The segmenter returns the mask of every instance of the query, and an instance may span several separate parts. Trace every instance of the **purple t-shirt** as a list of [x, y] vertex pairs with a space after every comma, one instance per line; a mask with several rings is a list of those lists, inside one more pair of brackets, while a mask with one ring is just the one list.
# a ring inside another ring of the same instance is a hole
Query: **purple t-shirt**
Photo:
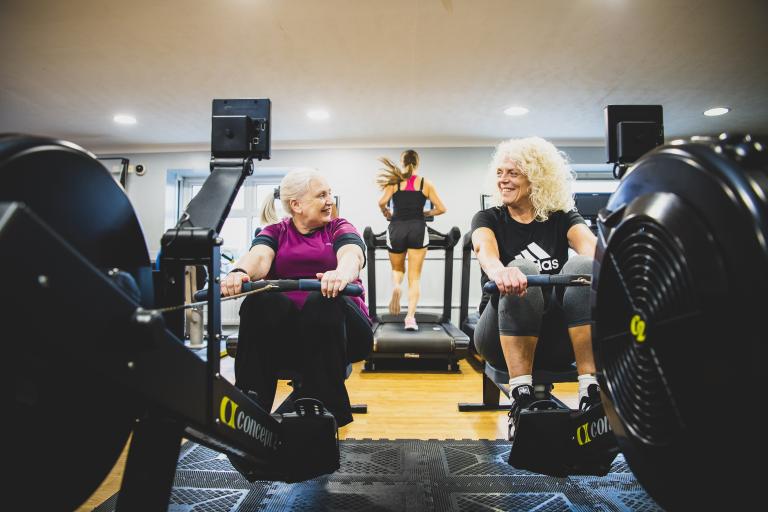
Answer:
[[[289, 217], [266, 227], [253, 239], [253, 245], [267, 245], [275, 251], [275, 257], [266, 279], [316, 279], [316, 273], [334, 270], [337, 266], [336, 251], [345, 244], [352, 244], [360, 246], [365, 256], [365, 246], [359, 234], [352, 224], [341, 218], [333, 219], [322, 228], [305, 235], [298, 231]], [[301, 310], [309, 292], [301, 291], [284, 292]], [[349, 297], [369, 319], [369, 315], [364, 293], [359, 297]], [[358, 278], [353, 282], [362, 287], [362, 281]]]

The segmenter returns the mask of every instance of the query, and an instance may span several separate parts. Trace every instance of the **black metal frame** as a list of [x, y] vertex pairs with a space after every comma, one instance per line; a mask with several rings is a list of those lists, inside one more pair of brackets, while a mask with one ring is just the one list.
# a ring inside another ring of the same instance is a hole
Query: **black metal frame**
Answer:
[[[88, 297], [88, 307], [49, 307], [49, 318], [62, 328], [87, 325], [88, 329], [78, 329], [78, 342], [68, 346], [68, 356], [83, 365], [83, 371], [90, 371], [146, 400], [147, 406], [135, 425], [117, 509], [157, 510], [167, 508], [182, 435], [223, 452], [238, 455], [255, 464], [262, 460], [274, 460], [282, 435], [280, 424], [248, 397], [219, 375], [219, 348], [209, 343], [207, 363], [185, 347], [181, 337], [170, 329], [159, 313], [143, 310], [100, 269], [95, 267], [32, 211], [19, 203], [4, 203], [5, 214], [2, 225], [4, 243], [23, 245], [29, 248], [31, 264], [18, 273], [19, 282], [40, 281], [39, 275], [45, 268], [45, 282], [56, 283], [33, 291], [47, 304], [71, 304], [73, 289], [82, 297]], [[237, 407], [237, 413], [250, 417], [264, 434], [260, 440], [226, 424]], [[208, 332], [217, 333], [218, 312], [208, 316], [215, 322]], [[277, 469], [273, 476], [281, 478]], [[175, 286], [184, 286], [181, 279]]]
[[[252, 158], [212, 158], [211, 162], [211, 173], [196, 196], [191, 201], [176, 226], [165, 233], [161, 240], [160, 289], [156, 291], [161, 306], [184, 303], [184, 268], [188, 265], [206, 265], [208, 274], [207, 336], [208, 340], [205, 367], [205, 421], [199, 421], [200, 428], [185, 433], [206, 445], [252, 460], [255, 452], [245, 446], [234, 446], [235, 450], [227, 450], [227, 440], [220, 437], [222, 432], [229, 434], [230, 427], [224, 427], [227, 407], [234, 408], [227, 401], [237, 404], [238, 409], [258, 422], [256, 429], [267, 432], [276, 443], [280, 442], [280, 424], [248, 397], [220, 376], [221, 309], [220, 284], [221, 250], [222, 239], [218, 236], [239, 190], [247, 177], [253, 173]], [[137, 480], [141, 484], [120, 489], [118, 508], [124, 503], [146, 503], [147, 498], [158, 493], [148, 493], [147, 488], [162, 487], [171, 492], [167, 476], [169, 467], [174, 470], [179, 451], [168, 453], [168, 463], [151, 465], [153, 453], [163, 453], [163, 445], [171, 441], [170, 434], [160, 435], [168, 430], [162, 418], [155, 425], [145, 426], [135, 434], [130, 448], [125, 478], [128, 483]], [[179, 339], [183, 339], [183, 311], [177, 311], [165, 314], [165, 320], [172, 333]], [[180, 442], [181, 430], [177, 428], [176, 433]], [[151, 478], [146, 477], [146, 472], [155, 473]], [[165, 505], [170, 496], [165, 494]], [[157, 504], [162, 503], [158, 494]]]
[[[28, 265], [9, 276], [14, 289], [26, 289], [31, 303], [44, 307], [61, 332], [77, 333], [77, 343], [68, 345], [65, 357], [59, 348], [46, 345], [50, 357], [76, 361], [76, 370], [100, 375], [104, 387], [126, 393], [132, 398], [126, 418], [135, 418], [136, 425], [104, 424], [104, 428], [126, 428], [133, 431], [116, 510], [166, 510], [183, 436], [237, 458], [250, 475], [261, 479], [295, 481], [315, 477], [338, 468], [338, 437], [331, 415], [322, 415], [326, 425], [333, 425], [333, 438], [309, 439], [301, 434], [319, 423], [296, 421], [300, 415], [284, 415], [282, 424], [220, 374], [221, 307], [220, 289], [221, 229], [244, 179], [253, 172], [253, 158], [269, 158], [269, 100], [233, 100], [237, 115], [228, 116], [227, 100], [217, 116], [217, 100], [214, 100], [214, 123], [212, 147], [218, 147], [225, 156], [212, 155], [210, 175], [175, 227], [163, 234], [159, 269], [154, 277], [154, 297], [150, 282], [136, 291], [143, 297], [132, 297], [33, 210], [16, 201], [0, 203], [0, 230], [4, 247], [23, 246], [29, 250]], [[144, 309], [141, 305], [160, 307], [183, 305], [185, 288], [184, 270], [187, 265], [205, 265], [208, 271], [208, 340], [205, 360], [184, 346], [184, 316], [181, 308], [166, 312]], [[256, 102], [265, 118], [243, 119]], [[22, 304], [11, 311], [22, 317], [33, 310]], [[7, 251], [0, 255], [4, 267], [11, 269]], [[313, 464], [300, 463], [306, 456]], [[121, 402], [110, 407], [129, 407]], [[75, 289], [79, 300], [71, 298]]]
[[470, 351], [476, 354], [472, 338], [472, 332], [467, 332], [465, 325], [469, 315], [469, 292], [471, 268], [471, 258], [472, 250], [471, 233], [466, 233], [462, 240], [462, 261], [461, 266], [460, 297], [459, 326], [470, 338]]
[[[427, 250], [445, 250], [443, 309], [442, 314], [437, 323], [450, 322], [451, 315], [453, 272], [453, 249], [460, 239], [460, 230], [454, 226], [448, 233], [444, 234], [428, 227], [430, 238]], [[368, 273], [368, 296], [369, 312], [373, 321], [378, 322], [382, 321], [377, 312], [375, 254], [376, 250], [386, 250], [386, 231], [374, 234], [372, 228], [366, 226], [363, 237], [367, 247]]]

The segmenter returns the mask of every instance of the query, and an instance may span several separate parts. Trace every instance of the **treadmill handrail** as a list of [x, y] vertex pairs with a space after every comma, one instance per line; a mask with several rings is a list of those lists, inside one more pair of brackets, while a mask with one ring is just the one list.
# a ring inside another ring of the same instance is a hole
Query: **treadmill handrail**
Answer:
[[472, 243], [471, 232], [464, 234], [462, 242], [462, 265], [461, 270], [460, 293], [459, 326], [461, 328], [468, 317], [469, 303], [469, 294], [471, 267]]
[[[445, 250], [445, 266], [442, 322], [450, 322], [452, 301], [453, 267], [453, 249], [461, 238], [460, 228], [454, 226], [446, 233], [441, 233], [431, 228], [427, 227], [430, 238], [428, 249], [433, 250], [437, 249]], [[369, 313], [373, 321], [379, 321], [376, 298], [376, 278], [375, 253], [376, 249], [387, 249], [386, 232], [374, 233], [370, 225], [364, 229], [363, 238], [367, 248], [367, 258], [369, 262], [375, 262], [368, 265], [368, 301]]]
[[[446, 233], [442, 233], [428, 226], [429, 239], [428, 250], [433, 250], [438, 249], [443, 250], [455, 247], [461, 238], [460, 230], [455, 226]], [[375, 234], [369, 226], [364, 231], [364, 241], [368, 247], [373, 247], [377, 249], [383, 249], [387, 247], [386, 236], [387, 230]]]

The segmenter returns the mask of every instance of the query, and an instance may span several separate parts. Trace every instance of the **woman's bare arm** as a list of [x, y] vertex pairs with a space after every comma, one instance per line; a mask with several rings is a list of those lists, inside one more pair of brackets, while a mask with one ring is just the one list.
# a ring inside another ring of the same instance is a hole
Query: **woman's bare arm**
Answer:
[[391, 210], [387, 206], [395, 190], [395, 185], [389, 185], [384, 189], [383, 193], [378, 202], [378, 204], [382, 213], [388, 220], [391, 219], [392, 214]]
[[435, 216], [443, 214], [448, 210], [443, 203], [438, 195], [436, 190], [434, 186], [430, 181], [423, 178], [425, 180], [424, 187], [424, 192], [426, 196], [432, 204], [433, 208], [429, 210], [424, 213], [425, 216]]
[[255, 245], [235, 263], [234, 267], [243, 271], [230, 272], [221, 282], [222, 295], [227, 296], [234, 295], [240, 293], [242, 288], [242, 283], [252, 280], [259, 280], [264, 278], [267, 274], [274, 260], [275, 254], [274, 250], [266, 245]]

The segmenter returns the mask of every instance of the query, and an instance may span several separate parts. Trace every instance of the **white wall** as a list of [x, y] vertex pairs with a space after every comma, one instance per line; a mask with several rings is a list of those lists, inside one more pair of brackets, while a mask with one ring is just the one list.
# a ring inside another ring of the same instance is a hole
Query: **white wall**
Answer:
[[[402, 149], [342, 149], [274, 150], [271, 160], [257, 163], [256, 174], [259, 166], [287, 168], [296, 167], [314, 167], [326, 176], [341, 201], [341, 216], [353, 223], [361, 233], [366, 226], [372, 226], [375, 232], [386, 230], [387, 222], [378, 210], [377, 202], [380, 192], [375, 185], [375, 177], [380, 165], [376, 159], [384, 155], [396, 161]], [[472, 216], [480, 209], [480, 196], [486, 189], [488, 165], [493, 147], [481, 148], [416, 148], [421, 158], [420, 173], [433, 182], [448, 211], [429, 225], [435, 229], [445, 231], [456, 225], [463, 234], [467, 232]], [[209, 152], [121, 155], [130, 158], [131, 165], [142, 164], [147, 173], [140, 177], [129, 173], [127, 185], [128, 194], [135, 207], [143, 227], [150, 255], [156, 254], [160, 246], [160, 239], [168, 224], [176, 221], [168, 215], [175, 209], [174, 191], [167, 183], [169, 171], [188, 171], [206, 173], [209, 166]], [[421, 305], [442, 308], [443, 266], [443, 253], [431, 252], [424, 266]], [[391, 288], [387, 255], [382, 251], [377, 254], [377, 299], [379, 306], [388, 305]], [[594, 164], [603, 162], [605, 158], [604, 149], [600, 147], [573, 147], [563, 149], [575, 164]], [[610, 180], [577, 180], [576, 191], [612, 191], [618, 182]], [[454, 266], [453, 307], [458, 308], [461, 252], [456, 249]], [[473, 308], [479, 302], [479, 279], [476, 275], [477, 269], [473, 268], [470, 304]], [[235, 306], [230, 306], [223, 313], [226, 324], [236, 319]]]

